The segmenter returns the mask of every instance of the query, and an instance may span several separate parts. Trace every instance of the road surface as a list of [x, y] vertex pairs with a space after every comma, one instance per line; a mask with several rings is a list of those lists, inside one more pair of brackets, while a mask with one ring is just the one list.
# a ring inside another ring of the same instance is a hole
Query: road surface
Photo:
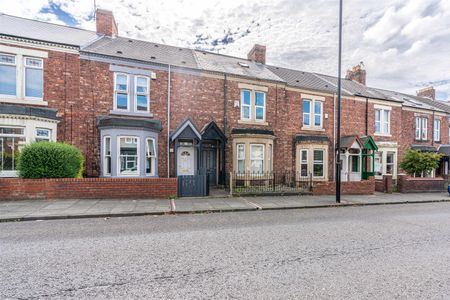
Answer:
[[154, 216], [122, 218], [37, 221], [0, 224], [0, 298], [25, 299], [96, 298], [195, 299], [303, 299], [307, 298], [334, 299], [412, 298], [435, 299], [450, 298], [450, 203], [400, 205], [229, 213], [200, 215]]

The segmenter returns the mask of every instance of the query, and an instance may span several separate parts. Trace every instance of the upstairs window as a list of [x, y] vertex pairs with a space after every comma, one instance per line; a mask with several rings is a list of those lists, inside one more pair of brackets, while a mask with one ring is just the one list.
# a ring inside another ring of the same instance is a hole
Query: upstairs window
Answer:
[[436, 119], [434, 121], [433, 139], [436, 142], [440, 142], [440, 133], [441, 121]]
[[390, 133], [390, 110], [384, 109], [375, 109], [375, 134], [385, 135], [389, 135]]
[[16, 96], [16, 58], [14, 55], [2, 54], [0, 52], [0, 95], [12, 96]]
[[34, 98], [43, 99], [43, 60], [39, 58], [24, 57], [24, 59], [25, 93], [25, 98]]
[[241, 121], [260, 122], [264, 122], [266, 118], [266, 93], [261, 91], [257, 91], [246, 89], [241, 89]]
[[302, 109], [303, 107], [303, 128], [306, 129], [310, 128], [311, 129], [323, 129], [323, 100], [313, 99], [303, 98], [302, 100], [303, 104]]
[[261, 92], [255, 92], [255, 110], [256, 120], [263, 121], [265, 118], [265, 93]]
[[135, 108], [137, 112], [149, 112], [149, 77], [137, 76], [135, 78]]
[[416, 117], [416, 124], [415, 139], [417, 140], [426, 141], [427, 139], [427, 125], [428, 121], [427, 117]]
[[251, 92], [248, 90], [242, 90], [241, 93], [241, 119], [244, 120], [250, 120], [251, 118]]
[[128, 111], [129, 109], [129, 76], [125, 74], [116, 73], [115, 75], [114, 94], [114, 109], [117, 110], [121, 110]]

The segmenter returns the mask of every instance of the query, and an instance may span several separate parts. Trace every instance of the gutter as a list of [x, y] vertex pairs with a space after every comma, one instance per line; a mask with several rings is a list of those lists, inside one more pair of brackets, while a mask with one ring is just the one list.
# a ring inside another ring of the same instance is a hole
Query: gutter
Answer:
[[365, 135], [368, 136], [368, 113], [369, 99], [370, 98], [366, 97], [366, 101], [365, 116]]
[[[336, 180], [336, 161], [337, 157], [336, 152], [336, 93], [333, 93], [333, 145], [334, 151], [333, 168], [333, 179]], [[340, 154], [341, 153], [337, 154], [340, 155]]]
[[[226, 138], [227, 132], [227, 127], [228, 123], [227, 116], [227, 109], [228, 95], [227, 91], [228, 87], [227, 75], [228, 74], [224, 73], [224, 109], [223, 132]], [[222, 174], [223, 184], [225, 187], [226, 183], [226, 169], [225, 171], [226, 165], [226, 149], [225, 145], [223, 145], [224, 149], [222, 153], [223, 154], [222, 163]]]

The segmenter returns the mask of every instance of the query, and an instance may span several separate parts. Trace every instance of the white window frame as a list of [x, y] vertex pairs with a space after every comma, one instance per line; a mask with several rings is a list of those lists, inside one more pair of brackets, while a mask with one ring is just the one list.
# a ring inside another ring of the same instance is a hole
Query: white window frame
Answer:
[[[428, 137], [427, 134], [427, 130], [428, 118], [424, 116], [417, 116], [416, 119], [416, 124], [415, 139], [419, 141], [426, 141]], [[419, 125], [419, 128], [416, 127]]]
[[[103, 141], [103, 175], [106, 176], [112, 176], [112, 140], [111, 136], [107, 135], [108, 136], [104, 136]], [[111, 168], [109, 174], [107, 171], [107, 160], [108, 156], [111, 162]], [[109, 139], [109, 154], [106, 153], [107, 145], [107, 139]], [[119, 162], [120, 164], [120, 159]]]
[[[3, 138], [19, 138], [23, 139], [25, 144], [27, 143], [27, 128], [23, 126], [5, 125], [1, 125], [0, 127], [3, 128], [8, 128], [21, 129], [23, 130], [21, 134], [10, 134], [0, 133], [0, 138], [3, 143]], [[3, 170], [3, 165], [4, 163], [3, 158], [3, 154], [4, 153], [0, 152], [0, 174], [5, 175], [8, 177], [12, 176], [15, 177], [18, 171], [17, 169], [17, 165], [13, 165], [14, 170]], [[20, 144], [17, 149], [15, 147], [13, 150], [15, 154], [16, 151], [20, 151]], [[3, 152], [3, 147], [2, 150]]]
[[[35, 136], [34, 134], [35, 141], [39, 141], [37, 140], [44, 141], [52, 141], [52, 130], [47, 128], [35, 128]], [[38, 129], [39, 130], [43, 130], [48, 131], [48, 138], [39, 137], [37, 134]]]
[[[241, 89], [241, 120], [248, 121], [252, 120], [252, 91], [248, 89]], [[244, 92], [249, 92], [250, 98], [250, 104], [244, 104]], [[244, 107], [248, 107], [249, 109], [249, 114], [248, 118], [244, 117]]]
[[[140, 75], [138, 75], [134, 77], [134, 109], [136, 113], [149, 113], [150, 111], [150, 81], [149, 77]], [[142, 110], [138, 110], [138, 96], [146, 96], [147, 98], [147, 110], [143, 111]], [[142, 78], [146, 80], [146, 85], [147, 91], [146, 93], [142, 93], [137, 91], [138, 85], [138, 78]]]
[[[250, 143], [250, 154], [249, 152], [250, 160], [250, 166], [249, 164], [251, 174], [264, 174], [265, 166], [265, 144], [252, 143], [251, 145]], [[252, 162], [253, 161], [262, 161], [262, 172], [256, 173], [255, 173], [251, 170]], [[262, 160], [260, 159], [255, 159], [253, 156], [253, 151], [251, 150], [255, 147], [262, 147]]]
[[[375, 135], [383, 135], [385, 136], [390, 135], [390, 131], [391, 127], [390, 125], [391, 113], [391, 109], [378, 107], [375, 107], [375, 126], [374, 131]], [[376, 116], [376, 112], [379, 112], [379, 116], [380, 116], [379, 120], [377, 120]], [[377, 129], [377, 123], [379, 123], [379, 131], [375, 130]], [[385, 125], [387, 125], [387, 131], [383, 130], [385, 129]], [[385, 115], [387, 112], [387, 121]]]
[[[310, 99], [302, 99], [302, 103], [303, 119], [303, 126], [306, 127], [312, 127], [312, 120], [311, 115], [312, 117], [311, 110], [313, 106], [313, 101]], [[309, 102], [309, 112], [305, 112], [304, 110], [304, 106], [306, 102]], [[305, 124], [305, 115], [308, 115], [309, 117], [309, 124]]]
[[[23, 88], [22, 86], [23, 91], [24, 99], [31, 100], [40, 100], [42, 101], [44, 97], [44, 72], [43, 68], [44, 62], [42, 58], [33, 57], [29, 56], [23, 56], [23, 71], [22, 69], [23, 75]], [[27, 87], [26, 70], [27, 68], [32, 69], [42, 70], [42, 84], [43, 82], [42, 89], [42, 97], [34, 97], [26, 96], [26, 85]], [[32, 66], [27, 66], [27, 62], [26, 64], [27, 59], [33, 59], [38, 60], [42, 63], [40, 67]]]
[[[157, 161], [156, 146], [156, 142], [154, 138], [146, 138], [145, 141], [146, 142], [145, 147], [146, 151], [145, 156], [145, 168], [146, 176], [155, 176], [156, 166]], [[149, 150], [148, 143], [151, 140], [153, 142], [154, 154], [152, 155], [149, 154]], [[150, 157], [152, 161], [150, 173], [147, 173], [147, 169], [146, 167], [147, 161]]]
[[[319, 98], [310, 96], [311, 95], [302, 95], [302, 103], [301, 107], [303, 119], [302, 122], [302, 129], [322, 130], [324, 127], [323, 120], [324, 122], [324, 99]], [[309, 109], [310, 108], [309, 112], [305, 112], [304, 109], [304, 105], [305, 101], [310, 103]], [[316, 104], [320, 104], [320, 114], [321, 115], [315, 113], [315, 108]], [[320, 116], [320, 125], [315, 125], [315, 117], [318, 115]], [[305, 115], [309, 115], [309, 125], [305, 123]]]
[[[308, 160], [309, 153], [308, 149], [300, 149], [299, 156], [300, 163], [299, 176], [302, 177], [308, 177], [309, 175], [309, 158]], [[306, 175], [302, 175], [302, 166], [306, 166]], [[303, 160], [303, 154], [305, 153], [306, 160]]]
[[[236, 144], [236, 170], [238, 175], [245, 174], [246, 170], [246, 166], [245, 155], [246, 157], [245, 148], [245, 144], [243, 143], [238, 143], [240, 144]], [[239, 169], [239, 162], [242, 161], [243, 163], [243, 170], [242, 173]], [[242, 147], [242, 157], [240, 157], [240, 153], [239, 148]]]
[[433, 128], [433, 138], [434, 142], [440, 142], [441, 140], [440, 128], [441, 126], [441, 120], [437, 119], [434, 119]]
[[8, 53], [0, 52], [0, 55], [10, 56], [14, 58], [14, 63], [10, 63], [0, 62], [0, 65], [10, 66], [14, 66], [15, 68], [15, 74], [16, 86], [15, 93], [14, 95], [4, 94], [0, 94], [1, 97], [4, 98], [16, 98], [18, 97], [17, 93], [19, 81], [19, 75], [18, 64], [17, 59], [18, 61], [18, 56], [14, 54]]
[[[325, 158], [326, 152], [324, 149], [320, 148], [314, 148], [312, 152], [312, 172], [313, 178], [319, 178], [323, 179], [325, 176]], [[322, 176], [316, 176], [314, 173], [314, 166], [316, 165], [322, 165]], [[314, 152], [315, 152], [318, 151], [322, 152], [322, 159], [321, 163], [316, 163], [319, 162], [314, 159]]]
[[[266, 118], [266, 94], [264, 91], [260, 91], [256, 90], [253, 94], [254, 94], [254, 101], [255, 117], [255, 121], [258, 122], [265, 122]], [[264, 106], [256, 105], [256, 95], [257, 93], [262, 94], [264, 99]], [[262, 108], [263, 110], [263, 119], [257, 119], [257, 115], [256, 110], [258, 108]]]
[[[313, 126], [319, 128], [323, 128], [323, 102], [321, 101], [316, 100], [314, 101], [313, 114], [314, 118], [313, 122]], [[318, 125], [315, 124], [315, 119], [318, 114], [315, 112], [315, 108], [316, 104], [319, 104], [320, 108], [320, 115], [319, 113], [320, 120], [320, 124]]]
[[[117, 155], [117, 174], [118, 176], [129, 177], [135, 177], [140, 176], [140, 160], [141, 156], [140, 149], [140, 137], [136, 136], [117, 136], [117, 145], [116, 149]], [[121, 168], [120, 159], [121, 158], [120, 154], [120, 150], [121, 146], [120, 141], [121, 138], [126, 138], [125, 142], [127, 143], [127, 139], [135, 139], [137, 140], [136, 145], [137, 143], [137, 169], [136, 174], [125, 174], [121, 172]]]
[[[129, 112], [130, 110], [130, 78], [129, 74], [117, 72], [115, 72], [114, 75], [114, 91], [113, 96], [114, 110], [119, 111], [124, 111]], [[127, 96], [127, 109], [119, 109], [117, 105], [117, 94], [125, 94], [125, 91], [121, 90], [117, 90], [117, 77], [119, 76], [126, 76], [127, 84], [126, 94]]]

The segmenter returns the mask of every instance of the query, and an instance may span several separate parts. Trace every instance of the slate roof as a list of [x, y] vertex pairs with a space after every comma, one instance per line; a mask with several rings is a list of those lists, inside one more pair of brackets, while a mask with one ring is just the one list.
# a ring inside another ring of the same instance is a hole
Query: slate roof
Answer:
[[57, 109], [38, 107], [29, 107], [17, 105], [1, 104], [0, 105], [0, 114], [15, 115], [20, 115], [31, 116], [49, 119], [56, 120], [58, 120], [57, 113]]
[[171, 46], [123, 37], [115, 37], [113, 38], [105, 36], [82, 49], [82, 52], [87, 52], [128, 59], [132, 59], [146, 62], [150, 62], [164, 64], [170, 64], [175, 66], [179, 66], [191, 68], [198, 68], [192, 49]]
[[80, 47], [89, 43], [98, 38], [98, 36], [96, 32], [86, 30], [78, 28], [55, 24], [8, 15], [0, 13], [0, 34], [9, 36], [25, 38], [35, 40]]
[[160, 131], [162, 127], [161, 121], [157, 120], [153, 120], [141, 118], [126, 117], [118, 116], [111, 116], [101, 116], [97, 117], [97, 125], [99, 128], [110, 127], [119, 127], [140, 128], [147, 129], [151, 131]]

